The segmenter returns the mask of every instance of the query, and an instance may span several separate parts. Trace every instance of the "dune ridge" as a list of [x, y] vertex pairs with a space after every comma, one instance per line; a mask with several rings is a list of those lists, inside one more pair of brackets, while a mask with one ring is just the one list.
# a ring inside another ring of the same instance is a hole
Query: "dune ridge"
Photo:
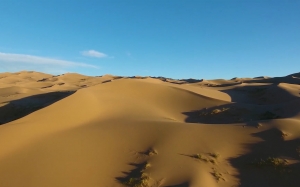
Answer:
[[139, 76], [127, 77], [107, 75], [93, 77], [72, 73], [53, 75], [30, 71], [24, 71], [15, 73], [0, 73], [0, 186], [7, 187], [49, 187], [81, 186], [92, 187], [106, 186], [113, 187], [131, 186], [136, 187], [200, 187], [217, 187], [248, 186], [265, 187], [300, 186], [300, 72], [283, 77], [234, 78], [230, 80], [219, 79], [213, 80], [183, 79], [179, 80], [161, 77], [143, 77]]

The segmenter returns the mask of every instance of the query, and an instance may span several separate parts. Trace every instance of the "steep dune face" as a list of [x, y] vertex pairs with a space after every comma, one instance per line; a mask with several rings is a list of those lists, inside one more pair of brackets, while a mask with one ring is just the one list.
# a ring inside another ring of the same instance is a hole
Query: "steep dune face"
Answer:
[[[3, 125], [0, 126], [0, 186], [10, 187], [27, 186], [37, 187], [68, 186], [133, 186], [137, 187], [158, 186], [226, 186], [285, 186], [298, 186], [299, 182], [300, 136], [299, 95], [300, 85], [283, 83], [276, 85], [261, 83], [230, 85], [224, 80], [218, 82], [218, 87], [201, 85], [197, 82], [179, 84], [152, 78], [126, 78], [112, 76], [90, 77], [74, 74], [56, 76], [37, 74], [39, 79], [35, 78], [24, 83], [5, 82], [0, 90], [0, 119]], [[54, 85], [48, 88], [36, 86], [36, 82]], [[16, 74], [0, 74], [8, 78]], [[17, 93], [15, 97], [7, 96], [12, 93]], [[261, 89], [261, 85], [265, 89], [252, 93], [257, 89]]]

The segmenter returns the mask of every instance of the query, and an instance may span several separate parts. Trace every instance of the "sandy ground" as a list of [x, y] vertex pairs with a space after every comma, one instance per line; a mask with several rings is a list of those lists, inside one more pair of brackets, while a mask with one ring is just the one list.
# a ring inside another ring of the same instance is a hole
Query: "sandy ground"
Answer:
[[91, 77], [72, 73], [56, 76], [35, 72], [23, 71], [16, 73], [0, 73], [0, 187], [120, 187], [124, 186], [139, 187], [238, 187], [286, 187], [299, 187], [300, 181], [300, 73], [281, 77], [234, 78], [230, 80], [197, 80], [193, 79], [177, 80], [160, 77], [122, 77], [110, 75]]

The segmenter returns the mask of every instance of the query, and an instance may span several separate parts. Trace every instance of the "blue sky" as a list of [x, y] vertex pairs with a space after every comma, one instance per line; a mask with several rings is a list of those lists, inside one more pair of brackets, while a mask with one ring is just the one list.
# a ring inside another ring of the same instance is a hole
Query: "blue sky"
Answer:
[[221, 78], [267, 76], [282, 76], [300, 71], [300, 0], [145, 0], [141, 1], [133, 0], [0, 0], [0, 72], [27, 70], [32, 70], [58, 74], [69, 72], [76, 72], [88, 75], [96, 75], [111, 74], [128, 76], [139, 75], [162, 76], [174, 78], [201, 78], [208, 79]]

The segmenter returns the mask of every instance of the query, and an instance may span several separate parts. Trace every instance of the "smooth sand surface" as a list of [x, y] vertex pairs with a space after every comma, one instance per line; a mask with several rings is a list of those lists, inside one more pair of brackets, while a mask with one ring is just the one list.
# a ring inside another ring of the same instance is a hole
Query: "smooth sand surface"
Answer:
[[266, 77], [207, 80], [176, 80], [158, 77], [123, 77], [108, 75], [93, 77], [72, 73], [57, 76], [36, 72], [23, 71], [16, 73], [0, 73], [0, 187], [120, 187], [124, 186], [141, 187], [238, 187], [281, 187], [285, 186], [298, 187], [300, 182], [300, 75], [297, 73], [283, 77]]

